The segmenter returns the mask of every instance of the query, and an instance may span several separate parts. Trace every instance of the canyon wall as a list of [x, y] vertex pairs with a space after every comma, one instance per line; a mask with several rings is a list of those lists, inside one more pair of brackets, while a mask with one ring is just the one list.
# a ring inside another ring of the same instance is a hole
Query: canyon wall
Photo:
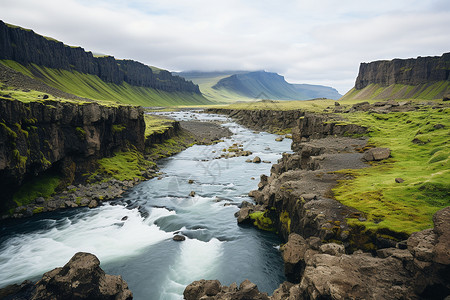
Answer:
[[450, 81], [450, 53], [446, 53], [441, 56], [429, 57], [422, 57], [407, 59], [398, 59], [378, 61], [367, 63], [361, 63], [358, 76], [355, 83], [355, 89], [360, 90], [366, 87], [370, 84], [379, 84], [386, 87], [393, 84], [417, 85], [440, 81]]
[[136, 86], [148, 87], [160, 90], [171, 92], [179, 91], [200, 94], [199, 87], [191, 82], [184, 79], [178, 76], [174, 76], [169, 72], [165, 70], [159, 70], [155, 72], [148, 66], [132, 60], [117, 60], [111, 56], [96, 57], [90, 52], [86, 52], [82, 47], [71, 47], [53, 39], [36, 34], [33, 31], [10, 25], [0, 21], [0, 59], [13, 60], [26, 66], [30, 64], [34, 64], [50, 68], [66, 70], [95, 75], [104, 81], [117, 84], [127, 83]]
[[113, 107], [100, 105], [96, 103], [77, 103], [54, 101], [38, 101], [26, 103], [12, 99], [0, 98], [0, 188], [2, 192], [0, 207], [4, 209], [9, 203], [15, 190], [22, 184], [37, 175], [51, 170], [63, 175], [69, 185], [81, 173], [95, 169], [95, 160], [102, 157], [109, 156], [116, 150], [133, 147], [140, 151], [144, 150], [144, 137], [145, 125], [142, 108], [134, 106], [117, 106]]

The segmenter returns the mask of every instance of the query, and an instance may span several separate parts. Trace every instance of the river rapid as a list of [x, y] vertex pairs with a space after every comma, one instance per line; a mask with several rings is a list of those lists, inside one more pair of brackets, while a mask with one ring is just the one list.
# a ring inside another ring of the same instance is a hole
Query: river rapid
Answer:
[[[108, 203], [94, 209], [81, 208], [36, 215], [28, 219], [12, 220], [0, 224], [0, 287], [27, 279], [38, 280], [43, 273], [57, 267], [63, 266], [75, 253], [81, 251], [93, 253], [99, 258], [106, 273], [120, 275], [126, 280], [135, 299], [181, 299], [185, 286], [195, 280], [204, 279], [218, 279], [225, 285], [248, 279], [257, 284], [259, 289], [270, 294], [284, 281], [283, 264], [279, 251], [280, 240], [274, 233], [264, 232], [248, 226], [238, 226], [234, 215], [242, 201], [252, 201], [246, 194], [256, 188], [261, 174], [269, 175], [271, 166], [283, 153], [289, 151], [291, 141], [287, 139], [280, 142], [275, 141], [276, 136], [265, 132], [257, 133], [243, 127], [222, 116], [187, 112], [166, 113], [178, 120], [213, 120], [220, 121], [233, 132], [232, 136], [215, 145], [195, 145], [176, 155], [158, 162], [162, 176], [139, 184], [128, 192], [122, 199]], [[252, 156], [223, 159], [213, 159], [234, 143], [242, 144], [245, 149], [253, 152]], [[256, 156], [271, 163], [245, 163], [247, 159]], [[177, 242], [171, 238], [177, 233], [187, 236], [185, 241]], [[188, 196], [192, 190], [196, 193], [194, 197]]]

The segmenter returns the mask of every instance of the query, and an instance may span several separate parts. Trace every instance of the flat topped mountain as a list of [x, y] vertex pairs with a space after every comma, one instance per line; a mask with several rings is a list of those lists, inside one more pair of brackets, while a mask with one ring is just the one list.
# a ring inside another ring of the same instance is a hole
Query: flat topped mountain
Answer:
[[394, 59], [389, 61], [385, 60], [366, 63], [361, 63], [358, 76], [355, 83], [355, 89], [362, 89], [372, 83], [387, 86], [394, 84], [416, 85], [433, 82], [450, 80], [450, 53], [445, 53], [441, 56], [425, 57], [421, 57], [406, 59]]

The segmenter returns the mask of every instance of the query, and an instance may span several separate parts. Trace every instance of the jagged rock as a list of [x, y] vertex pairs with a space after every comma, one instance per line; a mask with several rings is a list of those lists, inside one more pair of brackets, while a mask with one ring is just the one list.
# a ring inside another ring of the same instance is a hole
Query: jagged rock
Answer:
[[194, 180], [190, 179], [188, 180], [188, 184], [193, 184], [194, 182]]
[[191, 191], [189, 195], [191, 197], [195, 197], [196, 194], [195, 191]]
[[282, 137], [278, 137], [274, 140], [280, 142], [284, 140], [284, 138]]
[[259, 156], [257, 156], [251, 161], [254, 163], [261, 163], [261, 160]]
[[185, 300], [200, 300], [198, 299], [218, 300], [269, 300], [268, 294], [259, 292], [259, 291], [256, 285], [248, 280], [243, 281], [238, 288], [235, 282], [229, 286], [222, 286], [218, 280], [203, 280], [195, 281], [186, 287], [183, 294]]
[[32, 298], [33, 300], [56, 299], [102, 299], [106, 300], [108, 299], [125, 300], [132, 299], [132, 294], [128, 287], [127, 283], [119, 276], [107, 275], [100, 267], [100, 262], [95, 255], [78, 251], [64, 267], [55, 269], [44, 274], [41, 280], [37, 282], [35, 292]]
[[363, 160], [368, 161], [378, 161], [386, 159], [390, 157], [390, 149], [388, 148], [371, 148], [364, 153]]
[[437, 235], [436, 244], [434, 250], [434, 261], [443, 265], [450, 265], [450, 228], [449, 230], [450, 224], [450, 207], [447, 207], [435, 213], [433, 217], [434, 227], [433, 231]]
[[310, 248], [305, 239], [301, 236], [294, 233], [289, 235], [289, 238], [287, 243], [281, 247], [282, 255], [285, 267], [284, 271], [286, 276], [289, 281], [294, 282], [299, 282], [303, 273], [306, 264], [305, 261], [305, 257], [306, 253]]
[[321, 245], [319, 249], [320, 253], [327, 254], [335, 256], [340, 256], [343, 254], [345, 254], [345, 247], [342, 245], [341, 245], [334, 243], [329, 243]]
[[98, 206], [98, 202], [95, 200], [91, 200], [88, 205], [89, 208], [94, 208]]

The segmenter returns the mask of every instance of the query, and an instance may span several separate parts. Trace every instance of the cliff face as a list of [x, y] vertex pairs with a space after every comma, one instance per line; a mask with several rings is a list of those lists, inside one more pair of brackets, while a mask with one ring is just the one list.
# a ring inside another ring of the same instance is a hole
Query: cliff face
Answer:
[[93, 168], [92, 162], [97, 158], [110, 155], [116, 150], [127, 147], [132, 146], [143, 152], [144, 147], [144, 137], [145, 125], [142, 108], [130, 106], [107, 107], [94, 103], [80, 104], [65, 102], [42, 101], [26, 103], [15, 100], [0, 99], [0, 187], [2, 194], [0, 208], [5, 207], [11, 199], [14, 192], [23, 182], [50, 169], [63, 175], [71, 183], [78, 173], [85, 172]]
[[361, 63], [358, 76], [355, 83], [355, 89], [360, 90], [371, 84], [379, 84], [382, 86], [388, 86], [394, 84], [416, 85], [440, 81], [446, 81], [450, 80], [450, 53], [446, 53], [439, 57], [419, 57], [415, 59], [396, 59], [389, 61], [378, 61], [367, 63]]
[[61, 69], [75, 71], [82, 73], [95, 75], [106, 82], [118, 84], [125, 82], [131, 85], [146, 87], [172, 92], [177, 91], [195, 93], [200, 94], [199, 87], [191, 82], [177, 76], [172, 76], [170, 72], [163, 70], [155, 74], [151, 68], [141, 63], [130, 60], [116, 60], [113, 56], [98, 57], [94, 57], [91, 52], [86, 52], [82, 47], [71, 47], [57, 41], [39, 35], [30, 30], [26, 30], [21, 28], [8, 25], [0, 20], [0, 59], [14, 60], [24, 65], [27, 65], [32, 63], [50, 68]]

